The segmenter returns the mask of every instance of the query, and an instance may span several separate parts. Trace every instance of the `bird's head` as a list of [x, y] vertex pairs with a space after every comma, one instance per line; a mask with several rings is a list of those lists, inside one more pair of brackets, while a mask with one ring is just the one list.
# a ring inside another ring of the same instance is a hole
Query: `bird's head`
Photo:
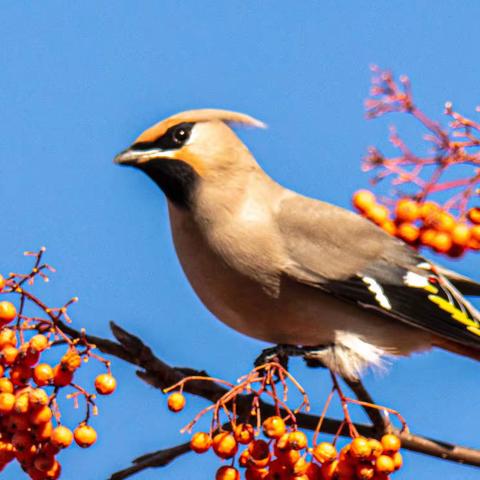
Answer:
[[154, 125], [142, 133], [131, 146], [115, 157], [115, 163], [135, 167], [143, 171], [157, 183], [171, 201], [180, 207], [188, 207], [194, 190], [200, 181], [218, 176], [222, 172], [251, 167], [255, 162], [245, 146], [228, 125], [235, 124], [265, 128], [263, 123], [247, 115], [231, 111], [212, 109], [203, 109], [183, 112], [172, 116]]

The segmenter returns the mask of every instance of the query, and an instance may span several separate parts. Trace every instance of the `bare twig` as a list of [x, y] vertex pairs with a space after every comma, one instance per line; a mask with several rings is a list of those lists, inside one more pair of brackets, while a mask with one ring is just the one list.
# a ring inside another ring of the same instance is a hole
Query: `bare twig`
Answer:
[[[98, 349], [105, 353], [115, 356], [140, 367], [137, 375], [151, 385], [162, 390], [188, 376], [207, 376], [206, 372], [185, 368], [178, 368], [172, 367], [161, 360], [137, 337], [126, 331], [112, 322], [110, 325], [117, 342], [97, 337], [86, 335], [88, 342], [95, 344]], [[468, 448], [429, 438], [392, 428], [391, 430], [402, 439], [402, 448], [451, 461], [480, 467], [480, 450]], [[163, 466], [188, 451], [188, 443], [156, 452], [136, 459], [133, 466], [115, 474], [124, 476], [111, 477], [115, 480], [123, 479], [145, 468]], [[188, 382], [185, 386], [184, 391], [215, 402], [226, 393], [226, 389], [215, 383], [199, 381]], [[319, 421], [319, 417], [301, 412], [296, 414], [296, 418], [298, 427], [314, 431]], [[377, 420], [371, 417], [374, 426], [359, 424], [353, 424], [361, 435], [378, 438], [381, 434], [378, 429]], [[242, 395], [237, 398], [238, 416], [243, 417], [248, 415], [251, 404], [251, 397], [247, 395]], [[324, 433], [335, 434], [341, 426], [341, 421], [330, 418], [325, 418], [321, 429]], [[362, 401], [373, 403], [365, 389], [361, 384], [350, 384], [351, 388]], [[265, 418], [276, 414], [275, 406], [261, 401], [259, 405], [261, 413]], [[81, 333], [66, 325], [60, 325], [65, 332], [73, 337], [79, 337]], [[283, 411], [282, 415], [287, 413]]]

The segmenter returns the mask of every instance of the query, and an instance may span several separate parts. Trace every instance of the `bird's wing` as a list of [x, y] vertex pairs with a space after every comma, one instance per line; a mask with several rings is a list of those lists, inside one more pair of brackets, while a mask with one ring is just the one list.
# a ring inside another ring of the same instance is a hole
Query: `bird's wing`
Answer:
[[438, 272], [449, 280], [463, 295], [476, 296], [480, 296], [480, 283], [466, 276], [462, 275], [457, 272], [450, 270], [438, 265], [435, 265], [437, 272]]
[[425, 260], [403, 242], [389, 235], [371, 222], [352, 212], [326, 203], [290, 193], [279, 202], [277, 213], [277, 222], [288, 258], [283, 273], [291, 279], [323, 290], [347, 302], [355, 303], [362, 308], [373, 309], [390, 318], [413, 325], [464, 345], [480, 349], [480, 315], [443, 274], [431, 263]]

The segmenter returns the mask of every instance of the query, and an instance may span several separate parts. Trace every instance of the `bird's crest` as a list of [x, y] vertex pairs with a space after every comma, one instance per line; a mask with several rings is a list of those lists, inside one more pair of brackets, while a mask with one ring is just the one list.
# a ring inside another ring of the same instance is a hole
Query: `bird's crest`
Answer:
[[185, 122], [198, 123], [196, 122], [221, 121], [230, 124], [246, 126], [257, 128], [266, 128], [266, 124], [248, 115], [241, 113], [232, 111], [217, 109], [199, 109], [182, 112], [174, 115], [156, 124], [142, 133], [137, 139], [135, 143], [144, 142], [151, 142], [160, 137], [171, 127], [179, 123]]

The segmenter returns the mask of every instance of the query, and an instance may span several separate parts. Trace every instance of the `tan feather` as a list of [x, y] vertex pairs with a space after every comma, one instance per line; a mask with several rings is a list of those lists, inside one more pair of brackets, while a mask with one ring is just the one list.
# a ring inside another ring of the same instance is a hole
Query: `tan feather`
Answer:
[[178, 113], [156, 124], [142, 133], [136, 140], [135, 143], [150, 142], [155, 140], [160, 137], [171, 127], [179, 123], [186, 122], [191, 122], [195, 123], [213, 121], [221, 121], [225, 123], [258, 128], [266, 128], [266, 124], [258, 120], [251, 116], [241, 113], [227, 110], [215, 109], [198, 109]]

